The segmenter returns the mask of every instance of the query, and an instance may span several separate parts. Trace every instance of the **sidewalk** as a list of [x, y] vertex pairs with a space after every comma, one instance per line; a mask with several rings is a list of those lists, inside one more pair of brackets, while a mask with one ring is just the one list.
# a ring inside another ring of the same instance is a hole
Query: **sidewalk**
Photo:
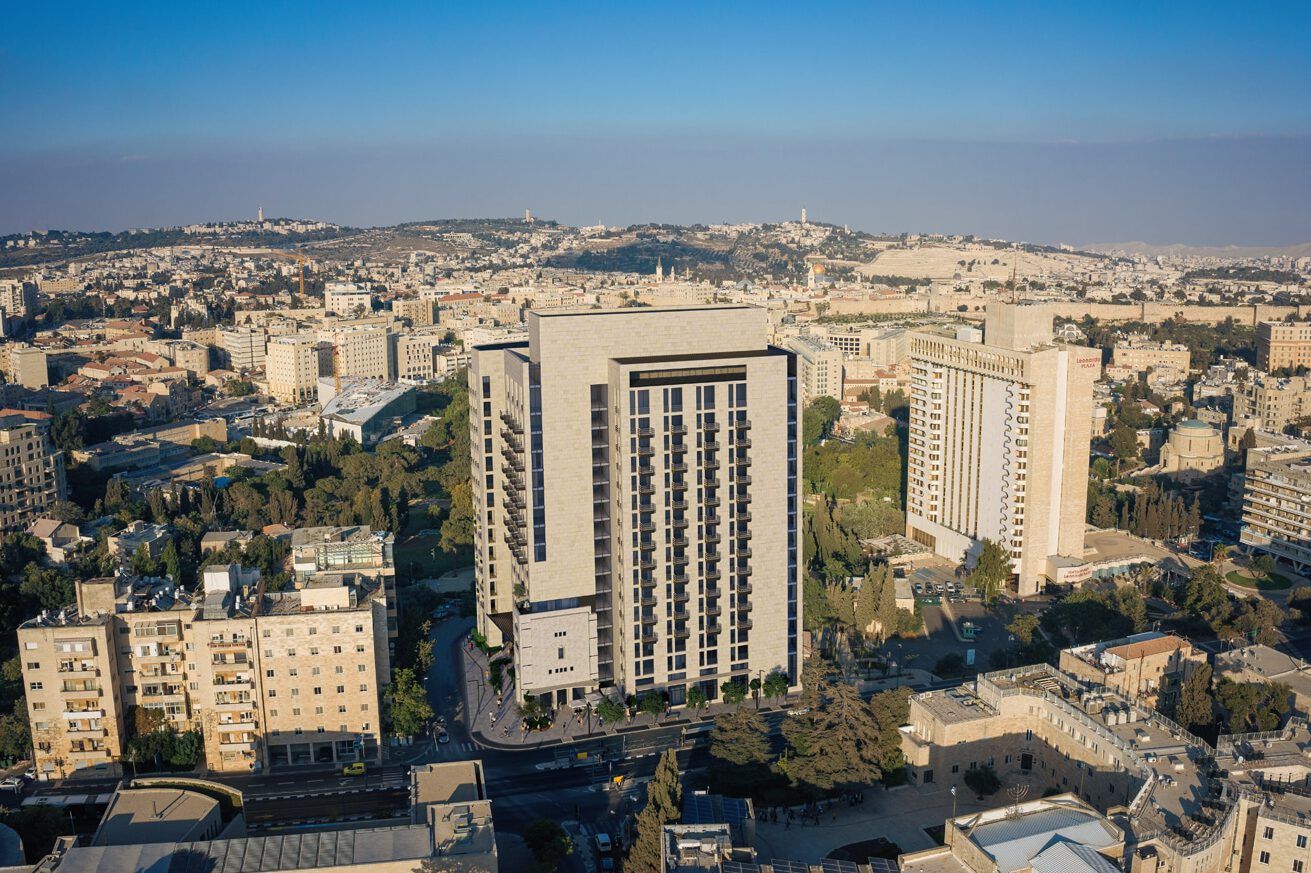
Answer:
[[[734, 710], [737, 706], [720, 703], [711, 704], [697, 712], [689, 709], [670, 710], [658, 719], [644, 713], [618, 724], [606, 724], [593, 712], [589, 721], [586, 711], [575, 712], [568, 706], [556, 710], [553, 724], [549, 728], [525, 732], [522, 728], [507, 662], [503, 667], [503, 682], [500, 698], [491, 687], [489, 657], [470, 644], [466, 637], [460, 644], [466, 724], [473, 742], [485, 748], [508, 750], [535, 749], [636, 734], [658, 729], [676, 730], [713, 721], [715, 715]], [[780, 710], [793, 704], [787, 700], [762, 701], [760, 709], [762, 713]], [[755, 706], [749, 695], [741, 706]], [[506, 654], [497, 652], [491, 659], [506, 658]]]

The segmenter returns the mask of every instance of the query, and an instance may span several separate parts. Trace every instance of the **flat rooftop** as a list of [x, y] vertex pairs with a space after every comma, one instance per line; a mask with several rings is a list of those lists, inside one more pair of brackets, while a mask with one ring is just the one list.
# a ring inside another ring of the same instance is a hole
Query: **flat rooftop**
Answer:
[[219, 801], [197, 792], [171, 788], [125, 788], [115, 793], [102, 818], [91, 844], [95, 846], [118, 846], [139, 843], [168, 843], [185, 841], [195, 838], [204, 830], [206, 819], [218, 811]]

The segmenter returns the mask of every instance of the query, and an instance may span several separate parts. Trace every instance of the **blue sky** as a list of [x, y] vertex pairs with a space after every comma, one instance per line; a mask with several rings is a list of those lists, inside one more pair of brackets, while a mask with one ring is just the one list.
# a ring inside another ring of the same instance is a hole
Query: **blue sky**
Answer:
[[872, 230], [966, 231], [1039, 240], [1287, 244], [1311, 239], [1311, 56], [1303, 42], [1311, 24], [1308, 4], [1020, 3], [486, 4], [125, 4], [11, 5], [0, 35], [0, 233], [42, 227], [113, 228], [244, 216], [255, 210], [365, 224], [444, 216], [534, 213], [570, 222], [773, 220], [807, 206], [813, 216]]

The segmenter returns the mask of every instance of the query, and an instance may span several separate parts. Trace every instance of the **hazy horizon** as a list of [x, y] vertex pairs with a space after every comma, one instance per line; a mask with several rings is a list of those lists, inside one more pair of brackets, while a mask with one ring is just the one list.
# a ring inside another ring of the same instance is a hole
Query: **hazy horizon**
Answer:
[[800, 214], [872, 232], [945, 232], [1078, 245], [1140, 241], [1152, 244], [1289, 246], [1311, 241], [1311, 57], [1300, 44], [1311, 16], [1306, 4], [1193, 7], [1188, 15], [1128, 2], [1084, 7], [948, 3], [933, 10], [850, 3], [724, 5], [457, 5], [394, 3], [376, 9], [297, 3], [190, 9], [169, 14], [142, 5], [15, 8], [0, 35], [0, 108], [12, 131], [0, 148], [0, 234], [39, 229], [122, 229], [252, 217], [255, 211], [369, 227], [430, 218], [536, 214], [574, 225], [780, 220]]

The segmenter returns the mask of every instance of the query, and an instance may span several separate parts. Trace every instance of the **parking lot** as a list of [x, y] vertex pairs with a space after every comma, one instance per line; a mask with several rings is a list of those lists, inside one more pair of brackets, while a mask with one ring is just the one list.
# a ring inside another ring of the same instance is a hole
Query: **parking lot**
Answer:
[[[932, 671], [939, 660], [950, 654], [956, 654], [968, 660], [968, 653], [972, 648], [975, 653], [974, 669], [985, 671], [990, 669], [989, 658], [993, 652], [1007, 648], [1012, 643], [1002, 621], [991, 615], [978, 600], [959, 600], [943, 605], [921, 605], [920, 609], [925, 625], [925, 635], [914, 639], [900, 639], [890, 642], [885, 648], [899, 665]], [[972, 642], [963, 641], [952, 628], [950, 614], [958, 622], [968, 620], [976, 626], [976, 639]]]

